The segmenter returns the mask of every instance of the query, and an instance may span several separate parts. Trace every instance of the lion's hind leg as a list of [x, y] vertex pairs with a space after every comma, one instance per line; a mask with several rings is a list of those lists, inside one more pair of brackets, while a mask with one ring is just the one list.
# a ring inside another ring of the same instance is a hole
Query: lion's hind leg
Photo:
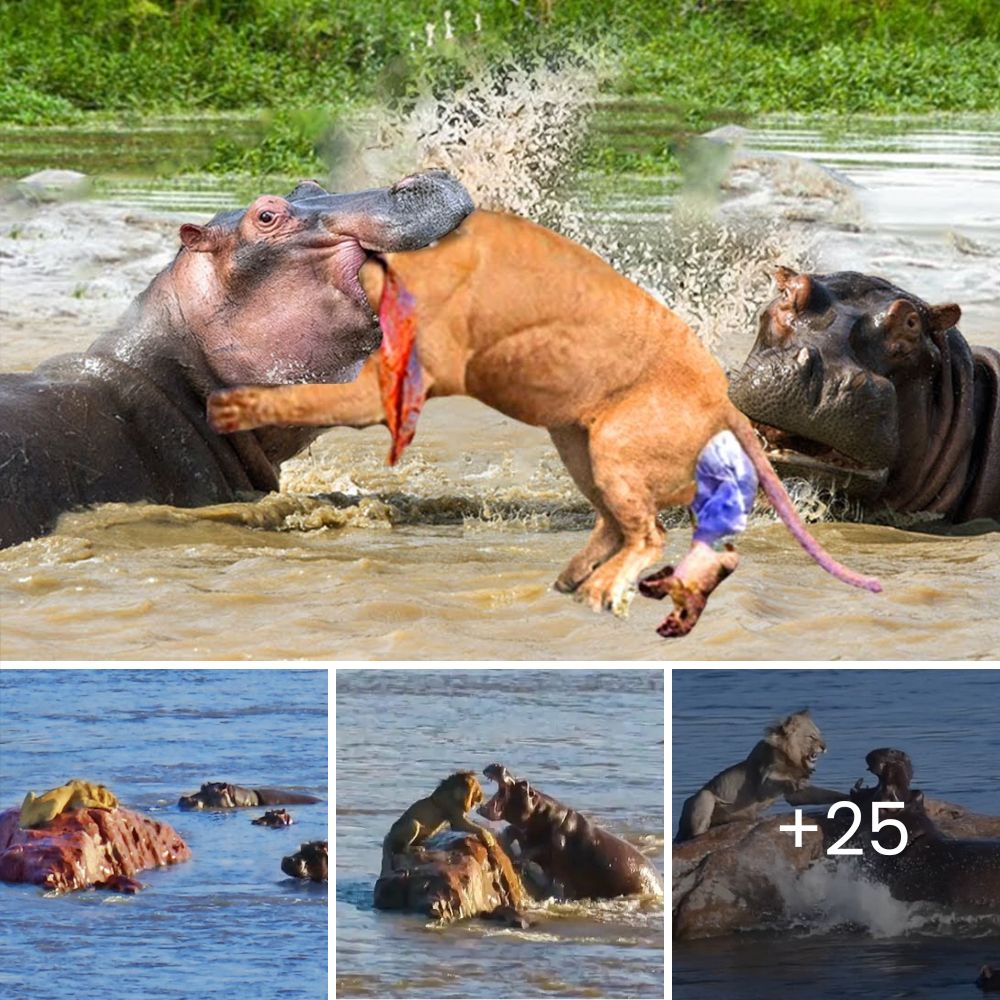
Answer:
[[705, 607], [709, 596], [736, 568], [739, 558], [732, 544], [720, 545], [723, 538], [744, 531], [757, 489], [757, 475], [750, 461], [731, 432], [723, 431], [713, 437], [701, 452], [696, 465], [696, 493], [691, 505], [695, 528], [690, 550], [676, 568], [668, 566], [644, 578], [639, 584], [639, 593], [658, 600], [669, 595], [675, 609], [656, 630], [661, 636], [668, 638], [686, 635], [693, 629]]
[[597, 511], [597, 520], [584, 548], [573, 557], [554, 583], [555, 590], [565, 593], [572, 593], [622, 546], [623, 535], [616, 521], [604, 508], [602, 495], [594, 483], [587, 429], [577, 426], [549, 427], [550, 436], [567, 470], [577, 486]]
[[716, 804], [716, 797], [708, 788], [704, 788], [686, 800], [683, 807], [676, 838], [678, 842], [691, 839], [707, 831], [710, 827]]
[[422, 829], [421, 825], [417, 820], [413, 819], [406, 823], [398, 821], [390, 830], [383, 842], [382, 875], [392, 874], [395, 869], [394, 862], [394, 856], [399, 853], [403, 853], [417, 841], [420, 837]]

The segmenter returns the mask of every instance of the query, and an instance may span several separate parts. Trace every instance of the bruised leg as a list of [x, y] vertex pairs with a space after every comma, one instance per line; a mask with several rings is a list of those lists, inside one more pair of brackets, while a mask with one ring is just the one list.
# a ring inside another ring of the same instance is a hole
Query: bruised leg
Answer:
[[693, 630], [712, 592], [736, 567], [740, 558], [730, 543], [717, 551], [723, 537], [744, 531], [757, 488], [757, 477], [752, 465], [733, 435], [727, 430], [713, 437], [700, 454], [696, 467], [696, 493], [691, 505], [695, 526], [691, 548], [676, 568], [668, 566], [640, 581], [639, 590], [644, 596], [661, 599], [669, 595], [675, 608], [657, 630], [664, 637], [682, 636]]

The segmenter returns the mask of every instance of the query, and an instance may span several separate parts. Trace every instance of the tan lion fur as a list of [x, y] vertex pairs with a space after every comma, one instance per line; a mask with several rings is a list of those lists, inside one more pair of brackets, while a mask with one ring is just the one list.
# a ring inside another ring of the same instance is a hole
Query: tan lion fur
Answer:
[[815, 758], [827, 750], [821, 734], [807, 708], [788, 717], [765, 730], [765, 738], [757, 743], [745, 760], [718, 773], [683, 804], [676, 841], [687, 840], [707, 831], [710, 827], [730, 822], [755, 819], [781, 797], [793, 805], [822, 804], [846, 799], [847, 795], [809, 785]]
[[[547, 229], [511, 215], [476, 210], [449, 236], [420, 251], [385, 255], [386, 264], [414, 298], [419, 361], [428, 398], [468, 394], [513, 419], [546, 428], [568, 472], [598, 514], [588, 542], [566, 565], [554, 585], [594, 609], [626, 614], [640, 574], [661, 558], [665, 533], [656, 516], [660, 509], [690, 503], [695, 493], [695, 466], [703, 447], [720, 431], [730, 429], [756, 468], [762, 488], [799, 542], [841, 580], [857, 576], [835, 564], [811, 537], [766, 458], [747, 418], [729, 401], [727, 376], [693, 331], [678, 316], [587, 249]], [[226, 433], [259, 426], [329, 425], [363, 427], [386, 422], [379, 386], [379, 356], [372, 356], [351, 384], [230, 388], [212, 394], [207, 405], [212, 427]], [[678, 635], [692, 629], [709, 593], [735, 568], [739, 556], [697, 543], [674, 574], [682, 586], [665, 586], [676, 607]], [[373, 309], [378, 310], [387, 278], [382, 264], [369, 259], [358, 275]]]
[[383, 842], [382, 876], [393, 872], [393, 856], [423, 842], [447, 826], [454, 830], [475, 834], [489, 848], [494, 846], [496, 840], [489, 831], [466, 818], [468, 812], [483, 801], [484, 795], [474, 772], [465, 771], [454, 773], [440, 783], [431, 795], [415, 802], [394, 822]]

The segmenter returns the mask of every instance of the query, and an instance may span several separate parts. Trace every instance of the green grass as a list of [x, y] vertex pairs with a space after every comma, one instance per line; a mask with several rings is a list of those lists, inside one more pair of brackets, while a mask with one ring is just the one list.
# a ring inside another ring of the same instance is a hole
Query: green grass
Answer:
[[[613, 68], [603, 89], [621, 95], [654, 95], [672, 106], [678, 131], [697, 129], [722, 119], [742, 120], [768, 112], [887, 114], [996, 109], [1000, 96], [1000, 23], [994, 0], [554, 0], [535, 0], [391, 0], [69, 0], [0, 0], [0, 122], [24, 125], [77, 124], [95, 113], [153, 115], [268, 110], [268, 126], [254, 144], [220, 138], [200, 165], [212, 171], [303, 172], [321, 165], [315, 148], [325, 127], [349, 108], [373, 101], [404, 101], [426, 86], [443, 91], [486, 63], [512, 54], [558, 52], [573, 44], [602, 52]], [[661, 149], [628, 152], [600, 143], [587, 148], [588, 165], [597, 169], [654, 170], [671, 158], [671, 142], [666, 138]], [[444, 11], [450, 11], [455, 40], [444, 39]], [[434, 44], [426, 44], [425, 25], [435, 24]]]

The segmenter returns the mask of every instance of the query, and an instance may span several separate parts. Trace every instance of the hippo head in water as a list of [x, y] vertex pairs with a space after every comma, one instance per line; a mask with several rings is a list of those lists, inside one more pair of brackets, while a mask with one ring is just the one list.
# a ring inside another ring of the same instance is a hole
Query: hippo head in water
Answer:
[[314, 841], [307, 843], [303, 843], [298, 851], [291, 855], [282, 858], [280, 866], [283, 873], [291, 877], [310, 880], [316, 882], [326, 882], [328, 878], [328, 841]]
[[296, 382], [338, 382], [354, 380], [363, 361], [380, 345], [381, 331], [357, 276], [363, 264], [377, 254], [421, 248], [448, 231], [474, 208], [463, 186], [441, 170], [406, 177], [392, 187], [347, 194], [332, 194], [313, 181], [302, 182], [286, 197], [261, 195], [245, 210], [221, 213], [204, 225], [184, 224], [180, 230], [182, 248], [169, 274], [186, 327], [198, 344], [213, 378], [220, 384], [252, 383], [269, 385]]
[[258, 798], [254, 791], [224, 782], [203, 783], [198, 792], [181, 796], [178, 803], [179, 807], [184, 810], [219, 809], [230, 809], [258, 804]]
[[1000, 420], [996, 394], [1000, 360], [993, 351], [971, 349], [955, 327], [961, 314], [957, 304], [931, 305], [883, 279], [859, 273], [802, 274], [780, 267], [775, 275], [779, 295], [762, 310], [757, 339], [744, 365], [731, 379], [730, 397], [766, 437], [772, 461], [781, 471], [831, 483], [860, 499], [877, 499], [894, 510], [938, 512], [959, 520], [1000, 515]]
[[862, 779], [858, 780], [851, 792], [851, 799], [857, 802], [901, 802], [915, 809], [923, 810], [924, 806], [923, 792], [910, 788], [914, 772], [911, 758], [903, 751], [891, 748], [878, 748], [868, 753], [865, 759], [869, 771], [878, 778], [878, 784], [871, 788], [864, 788]]

